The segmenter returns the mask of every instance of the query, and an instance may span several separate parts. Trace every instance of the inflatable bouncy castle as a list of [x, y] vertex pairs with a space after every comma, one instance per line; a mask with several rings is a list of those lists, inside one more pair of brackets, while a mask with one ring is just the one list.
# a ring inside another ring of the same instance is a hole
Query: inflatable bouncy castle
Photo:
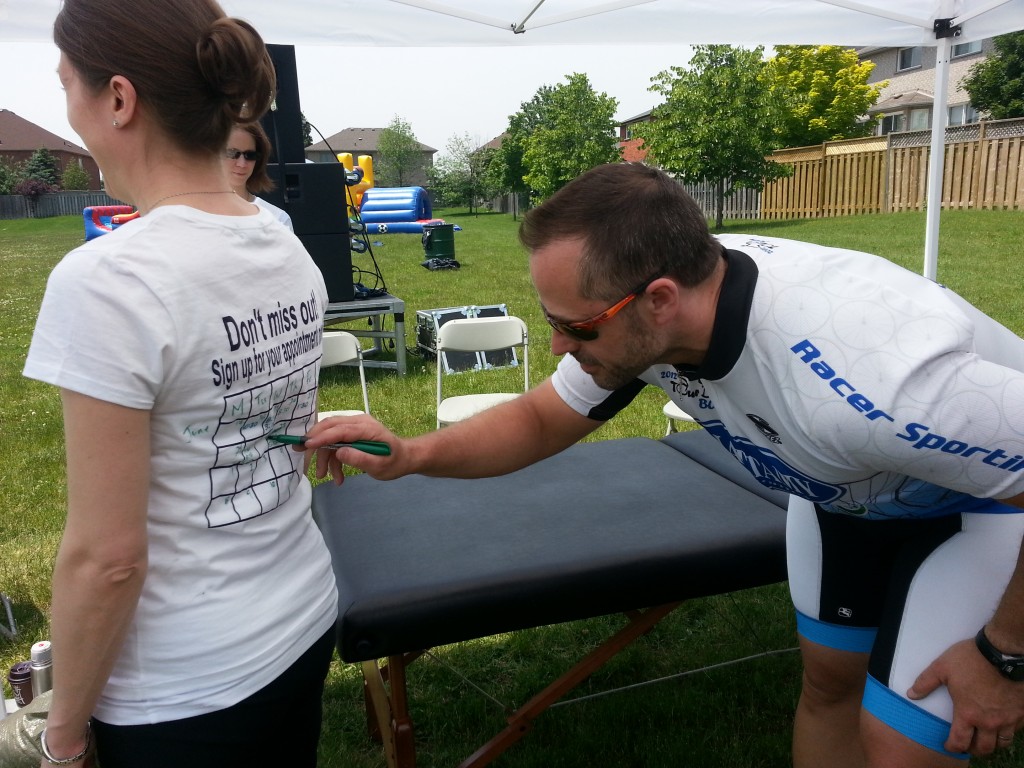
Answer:
[[377, 188], [369, 189], [364, 193], [360, 209], [360, 217], [370, 233], [418, 233], [422, 232], [424, 222], [431, 220], [432, 207], [425, 189], [421, 187], [396, 187], [394, 188]]
[[139, 213], [130, 205], [112, 205], [108, 206], [93, 206], [84, 208], [83, 213], [86, 241], [107, 233], [124, 223], [138, 217]]
[[361, 178], [355, 183], [347, 183], [348, 211], [349, 219], [354, 219], [360, 208], [364, 192], [375, 185], [372, 156], [360, 155], [354, 166], [353, 157], [350, 153], [338, 153], [337, 158], [344, 166], [348, 172], [357, 171], [361, 172]]

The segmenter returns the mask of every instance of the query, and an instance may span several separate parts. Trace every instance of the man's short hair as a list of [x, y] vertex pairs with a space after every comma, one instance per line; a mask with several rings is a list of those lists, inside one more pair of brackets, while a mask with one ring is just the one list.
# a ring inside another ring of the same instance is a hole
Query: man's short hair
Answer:
[[689, 287], [698, 284], [711, 274], [721, 253], [721, 245], [711, 236], [704, 213], [678, 182], [662, 171], [639, 163], [617, 163], [598, 166], [577, 177], [525, 216], [519, 230], [520, 241], [531, 252], [558, 240], [581, 239], [585, 243], [579, 270], [579, 291], [583, 297], [614, 300], [657, 272], [665, 272]]

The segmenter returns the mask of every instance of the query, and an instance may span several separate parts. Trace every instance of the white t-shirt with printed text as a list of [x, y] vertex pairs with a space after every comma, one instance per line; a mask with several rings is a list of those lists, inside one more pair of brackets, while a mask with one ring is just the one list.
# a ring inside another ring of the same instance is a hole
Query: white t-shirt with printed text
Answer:
[[328, 551], [310, 515], [311, 490], [299, 453], [266, 439], [270, 433], [303, 434], [315, 420], [323, 309], [327, 298], [322, 276], [297, 239], [262, 211], [254, 216], [222, 217], [183, 206], [166, 206], [69, 252], [50, 276], [25, 367], [25, 375], [110, 403], [151, 411], [151, 475], [148, 512], [149, 569], [131, 628], [94, 714], [105, 722], [126, 725], [167, 721], [221, 709], [242, 700], [279, 676], [336, 621], [337, 597]]

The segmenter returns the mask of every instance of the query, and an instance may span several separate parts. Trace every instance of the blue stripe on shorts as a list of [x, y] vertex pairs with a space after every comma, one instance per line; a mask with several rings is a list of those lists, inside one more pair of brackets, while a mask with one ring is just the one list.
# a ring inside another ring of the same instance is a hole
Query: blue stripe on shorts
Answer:
[[[961, 760], [969, 760], [970, 754], [948, 752], [943, 745], [949, 736], [950, 724], [896, 693], [869, 675], [867, 679], [862, 705], [864, 709], [884, 723], [915, 742], [941, 754]], [[876, 634], [876, 629], [840, 626], [824, 622], [797, 611], [797, 631], [806, 639], [827, 647], [850, 652], [870, 653]]]
[[811, 641], [827, 647], [850, 652], [867, 653], [871, 651], [877, 632], [877, 628], [870, 627], [866, 628], [841, 626], [824, 622], [797, 611], [797, 630], [799, 634]]
[[919, 707], [913, 702], [899, 695], [869, 675], [867, 679], [863, 701], [863, 707], [882, 722], [916, 742], [938, 753], [961, 760], [968, 760], [970, 755], [966, 753], [953, 753], [946, 750], [943, 746], [950, 734], [950, 724]]

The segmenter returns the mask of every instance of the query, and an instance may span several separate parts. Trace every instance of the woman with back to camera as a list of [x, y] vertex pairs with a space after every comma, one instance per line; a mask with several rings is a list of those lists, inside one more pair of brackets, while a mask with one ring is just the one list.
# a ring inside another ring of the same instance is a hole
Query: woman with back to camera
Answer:
[[228, 173], [229, 184], [240, 197], [270, 212], [290, 230], [294, 230], [290, 216], [284, 210], [257, 196], [273, 189], [274, 185], [267, 171], [271, 147], [267, 134], [258, 122], [237, 125], [232, 129], [224, 155], [224, 160]]
[[230, 190], [222, 159], [233, 125], [254, 122], [270, 102], [274, 86], [273, 65], [258, 33], [244, 22], [227, 18], [214, 0], [139, 0], [127, 14], [119, 0], [64, 0], [53, 29], [70, 123], [99, 163], [111, 194], [138, 207], [142, 217], [68, 253], [49, 278], [24, 374], [60, 387], [66, 443], [68, 510], [52, 584], [53, 700], [42, 741], [46, 764], [91, 765], [95, 754], [104, 767], [315, 766], [323, 684], [332, 655], [337, 599], [328, 552], [309, 514], [311, 493], [302, 456], [267, 439], [277, 433], [303, 434], [315, 420], [324, 284], [317, 268], [294, 235]]

